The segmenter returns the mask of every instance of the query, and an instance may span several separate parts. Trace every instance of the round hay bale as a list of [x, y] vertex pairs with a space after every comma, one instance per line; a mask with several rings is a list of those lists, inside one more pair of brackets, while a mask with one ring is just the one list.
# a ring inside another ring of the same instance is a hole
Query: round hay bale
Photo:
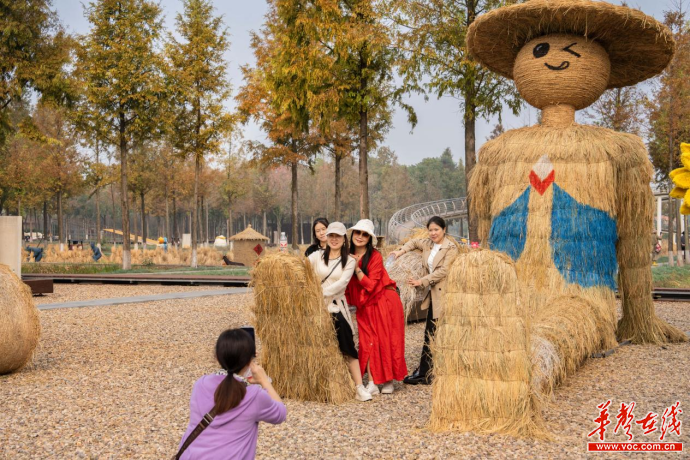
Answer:
[[339, 404], [353, 399], [356, 392], [345, 361], [339, 349], [332, 319], [325, 306], [320, 281], [306, 258], [288, 253], [277, 252], [260, 258], [251, 273], [255, 300], [254, 309], [256, 332], [261, 342], [261, 361], [266, 371], [274, 380], [274, 385], [279, 394], [292, 399]]
[[5, 265], [0, 265], [0, 318], [3, 318], [0, 322], [0, 375], [11, 373], [20, 369], [31, 360], [40, 336], [40, 325], [38, 313], [33, 301], [30, 288], [26, 285]]

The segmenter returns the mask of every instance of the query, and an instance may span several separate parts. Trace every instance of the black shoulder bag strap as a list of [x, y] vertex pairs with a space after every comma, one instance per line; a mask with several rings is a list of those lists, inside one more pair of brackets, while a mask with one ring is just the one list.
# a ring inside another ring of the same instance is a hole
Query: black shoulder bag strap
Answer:
[[216, 409], [215, 407], [206, 414], [195, 428], [190, 434], [185, 441], [176, 455], [172, 457], [172, 460], [179, 460], [184, 452], [189, 446], [210, 424], [214, 419], [216, 415]]
[[330, 273], [322, 280], [321, 279], [321, 284], [322, 284], [328, 279], [338, 266], [340, 262], [338, 260], [338, 263], [336, 263]]

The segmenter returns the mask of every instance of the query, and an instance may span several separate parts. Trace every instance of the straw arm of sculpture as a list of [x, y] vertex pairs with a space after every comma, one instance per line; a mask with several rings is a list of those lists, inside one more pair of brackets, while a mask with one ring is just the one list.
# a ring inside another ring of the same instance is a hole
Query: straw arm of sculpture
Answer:
[[491, 182], [491, 171], [489, 167], [481, 163], [482, 154], [485, 150], [486, 144], [480, 150], [480, 160], [471, 171], [469, 180], [468, 191], [469, 214], [470, 218], [477, 223], [477, 228], [479, 241], [483, 246], [488, 242], [488, 238], [491, 225], [491, 213], [490, 209], [491, 197], [493, 190]]
[[618, 162], [614, 161], [616, 200], [616, 212], [618, 239], [616, 247], [619, 267], [619, 289], [622, 299], [623, 316], [618, 325], [617, 333], [620, 340], [630, 339], [634, 343], [658, 343], [685, 341], [688, 339], [683, 332], [656, 317], [652, 295], [651, 250], [649, 238], [653, 228], [653, 214], [654, 200], [649, 184], [652, 178], [653, 170], [642, 141], [637, 138], [632, 143], [626, 135], [624, 148], [625, 154], [620, 156]]

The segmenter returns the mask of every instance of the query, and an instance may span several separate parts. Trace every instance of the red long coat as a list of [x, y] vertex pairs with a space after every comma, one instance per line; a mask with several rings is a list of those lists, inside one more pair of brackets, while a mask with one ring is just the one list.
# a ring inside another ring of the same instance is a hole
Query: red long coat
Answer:
[[[371, 374], [370, 378], [377, 384], [382, 384], [392, 380], [401, 380], [408, 374], [405, 359], [405, 321], [403, 308], [399, 295], [395, 290], [396, 284], [389, 276], [383, 265], [383, 256], [375, 249], [368, 264], [368, 276], [364, 275], [361, 281], [354, 274], [349, 283], [346, 292], [348, 303], [357, 307], [356, 316], [359, 334], [359, 363], [363, 375], [369, 362]], [[358, 264], [361, 270], [361, 259]]]

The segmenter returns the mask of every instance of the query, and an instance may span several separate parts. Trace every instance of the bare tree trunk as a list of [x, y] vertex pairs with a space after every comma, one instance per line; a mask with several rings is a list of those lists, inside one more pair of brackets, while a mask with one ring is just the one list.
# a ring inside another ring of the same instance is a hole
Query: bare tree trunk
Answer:
[[[263, 234], [264, 236], [268, 236], [267, 233], [267, 218], [266, 211], [263, 211]], [[269, 238], [270, 240], [270, 237]]]
[[336, 221], [340, 220], [341, 216], [341, 195], [342, 191], [341, 184], [342, 177], [341, 164], [342, 158], [340, 154], [335, 154], [334, 157], [335, 179], [334, 215]]
[[227, 230], [227, 232], [226, 236], [228, 244], [229, 244], [233, 229], [233, 218], [232, 209], [228, 208]]
[[[472, 171], [476, 163], [475, 136], [475, 122], [476, 110], [472, 104], [473, 95], [465, 95], [465, 102], [464, 126], [465, 136], [465, 168], [466, 184], [469, 184], [469, 180]], [[469, 237], [471, 242], [478, 242], [479, 238], [476, 217], [471, 215], [470, 204], [471, 194], [468, 192], [467, 202], [469, 229]]]
[[368, 152], [367, 148], [368, 134], [368, 130], [367, 111], [363, 109], [360, 113], [359, 155], [359, 172], [360, 194], [360, 219], [369, 219], [369, 199], [368, 176]]
[[172, 239], [170, 223], [169, 202], [169, 189], [166, 181], [165, 188], [165, 236], [168, 240]]
[[179, 237], [179, 228], [178, 213], [176, 205], [176, 196], [174, 192], [173, 191], [172, 202], [172, 206], [173, 228], [173, 232], [172, 236], [176, 242]]
[[57, 205], [56, 203], [57, 208], [58, 222], [58, 239], [60, 246], [60, 252], [64, 251], [64, 244], [65, 240], [64, 231], [64, 226], [62, 204], [62, 191], [58, 191], [56, 196], [57, 200]]
[[300, 244], [304, 245], [304, 232], [303, 217], [300, 212], [299, 216], [299, 220], [300, 240]]
[[206, 229], [205, 234], [206, 232], [206, 238], [205, 245], [207, 248], [210, 241], [209, 224], [209, 205], [207, 200], [206, 202], [205, 214], [206, 220]]
[[141, 222], [142, 238], [143, 248], [146, 249], [147, 239], [147, 227], [145, 207], [145, 194], [142, 190], [140, 193], [141, 205], [141, 216], [142, 224]]
[[[298, 231], [297, 212], [298, 200], [298, 165], [296, 161], [291, 164], [292, 176], [292, 188], [291, 207], [292, 229], [292, 249], [297, 250], [299, 249], [298, 240], [299, 236]], [[293, 149], [296, 148], [294, 140], [293, 142]]]
[[134, 233], [134, 250], [137, 251], [139, 247], [138, 245], [139, 237], [138, 232], [139, 234], [137, 222], [136, 199], [136, 193], [132, 191], [132, 201], [133, 209], [131, 219], [132, 217], [132, 223], [131, 227]]
[[121, 185], [122, 228], [123, 236], [123, 250], [122, 269], [127, 270], [131, 269], [130, 235], [129, 218], [128, 193], [127, 146], [127, 140], [125, 134], [126, 123], [124, 112], [120, 112], [119, 116], [120, 140]]
[[685, 252], [684, 250], [684, 259], [686, 264], [690, 264], [690, 247], [688, 243], [690, 239], [688, 234], [689, 232], [688, 225], [690, 221], [689, 217], [686, 215], [681, 217], [684, 219], [685, 232], [684, 237]]
[[113, 231], [111, 235], [112, 239], [112, 244], [115, 245], [116, 243], [116, 233], [115, 235], [114, 231], [116, 228], [115, 212], [116, 208], [115, 204], [114, 189], [112, 182], [110, 185], [111, 198], [112, 208], [112, 216], [113, 216], [111, 224], [112, 224], [112, 229]]
[[675, 213], [676, 215], [675, 206], [675, 199], [669, 197], [668, 206], [668, 262], [669, 266], [673, 267], [675, 263], [674, 238], [674, 231]]
[[195, 155], [195, 170], [194, 189], [191, 221], [192, 225], [191, 231], [192, 247], [191, 268], [198, 268], [197, 259], [197, 250], [198, 228], [198, 205], [199, 195], [198, 191], [199, 185], [199, 179], [201, 167], [201, 159], [199, 155]]
[[682, 220], [683, 216], [679, 212], [680, 210], [678, 206], [678, 211], [676, 215], [676, 231], [677, 229], [676, 238], [677, 258], [676, 262], [678, 267], [684, 267], [684, 261], [682, 245], [682, 237], [683, 237], [681, 228]]
[[45, 240], [48, 236], [48, 214], [47, 203], [45, 200], [43, 203], [43, 239]]

